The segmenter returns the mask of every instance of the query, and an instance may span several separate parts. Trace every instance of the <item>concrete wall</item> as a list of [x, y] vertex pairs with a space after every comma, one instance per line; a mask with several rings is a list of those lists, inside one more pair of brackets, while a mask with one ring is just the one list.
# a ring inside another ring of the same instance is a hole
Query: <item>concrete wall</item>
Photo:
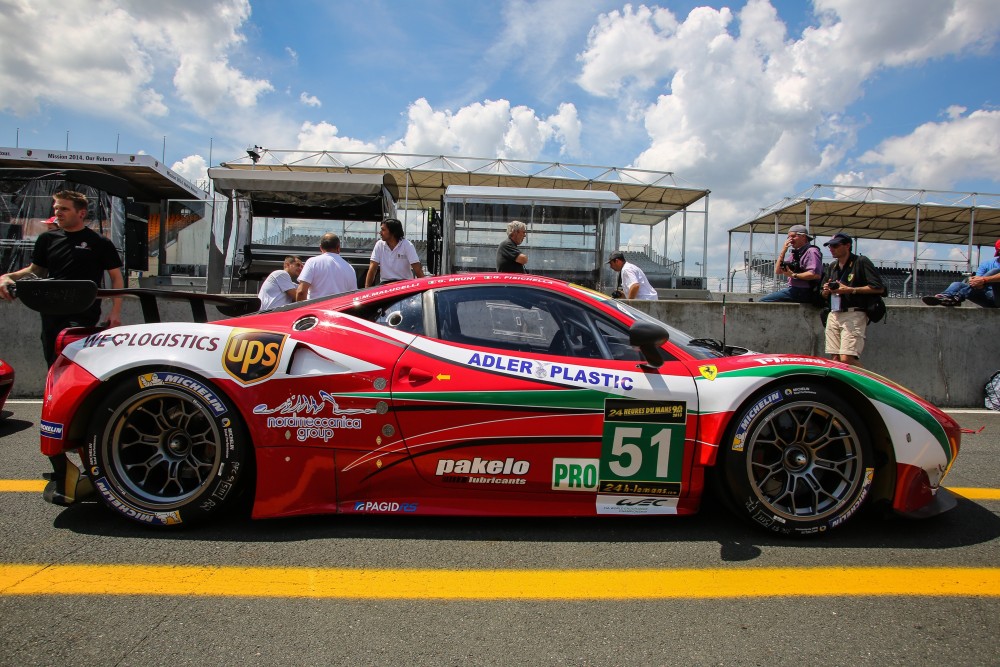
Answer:
[[[868, 327], [868, 340], [861, 360], [865, 367], [887, 377], [943, 407], [983, 407], [983, 386], [990, 375], [1000, 367], [1000, 309], [985, 309], [968, 305], [951, 309], [891, 303], [886, 321]], [[795, 304], [749, 302], [735, 295], [725, 303], [726, 324], [724, 333], [722, 295], [712, 294], [713, 301], [673, 300], [629, 303], [694, 336], [715, 338], [763, 353], [790, 353], [824, 356], [823, 335], [817, 308]], [[44, 389], [45, 365], [41, 354], [39, 316], [21, 305], [0, 301], [0, 358], [14, 367], [17, 374], [13, 397], [39, 397]], [[183, 303], [160, 302], [162, 321], [192, 321], [189, 305]], [[142, 322], [138, 300], [126, 299], [123, 310], [124, 323]], [[208, 306], [209, 319], [222, 318], [213, 306]]]

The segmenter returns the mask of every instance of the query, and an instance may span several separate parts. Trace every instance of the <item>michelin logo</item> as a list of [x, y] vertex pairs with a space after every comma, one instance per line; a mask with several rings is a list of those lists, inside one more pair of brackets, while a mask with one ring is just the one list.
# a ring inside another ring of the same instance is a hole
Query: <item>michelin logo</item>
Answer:
[[64, 425], [60, 423], [56, 423], [43, 420], [40, 423], [40, 431], [42, 436], [45, 437], [58, 440], [63, 440]]

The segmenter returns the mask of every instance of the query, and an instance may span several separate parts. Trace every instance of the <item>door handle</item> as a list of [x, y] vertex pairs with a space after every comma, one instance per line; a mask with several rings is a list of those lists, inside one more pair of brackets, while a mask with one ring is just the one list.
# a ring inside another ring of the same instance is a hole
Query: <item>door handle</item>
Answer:
[[410, 367], [402, 368], [399, 374], [399, 380], [408, 383], [414, 387], [428, 383], [434, 379], [434, 375], [421, 369]]

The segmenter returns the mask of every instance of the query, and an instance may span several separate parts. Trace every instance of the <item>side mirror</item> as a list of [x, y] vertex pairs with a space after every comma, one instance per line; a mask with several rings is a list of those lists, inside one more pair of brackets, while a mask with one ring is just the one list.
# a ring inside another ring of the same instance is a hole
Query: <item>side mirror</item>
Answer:
[[629, 333], [631, 345], [639, 347], [645, 358], [648, 365], [654, 368], [659, 368], [664, 362], [659, 347], [670, 338], [667, 330], [652, 323], [641, 320], [637, 320], [630, 328]]

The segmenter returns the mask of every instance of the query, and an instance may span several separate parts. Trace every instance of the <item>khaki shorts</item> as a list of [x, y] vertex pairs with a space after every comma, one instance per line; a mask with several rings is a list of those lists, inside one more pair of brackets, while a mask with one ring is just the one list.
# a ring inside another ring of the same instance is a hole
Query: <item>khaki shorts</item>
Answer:
[[863, 311], [856, 311], [852, 310], [843, 312], [831, 312], [828, 318], [825, 333], [825, 348], [827, 354], [851, 355], [859, 358], [864, 348], [867, 323], [867, 314]]

